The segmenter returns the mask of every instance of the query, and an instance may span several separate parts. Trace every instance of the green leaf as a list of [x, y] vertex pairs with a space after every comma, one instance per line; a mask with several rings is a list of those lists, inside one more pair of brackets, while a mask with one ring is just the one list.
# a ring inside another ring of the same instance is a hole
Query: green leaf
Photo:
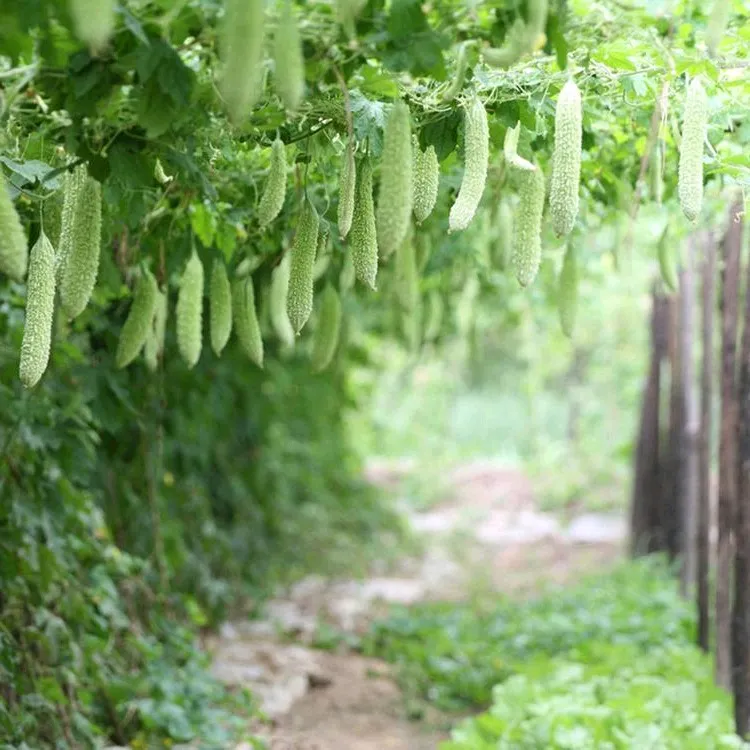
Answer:
[[191, 205], [190, 210], [190, 219], [192, 229], [204, 247], [212, 247], [216, 231], [216, 216], [206, 205], [201, 203]]

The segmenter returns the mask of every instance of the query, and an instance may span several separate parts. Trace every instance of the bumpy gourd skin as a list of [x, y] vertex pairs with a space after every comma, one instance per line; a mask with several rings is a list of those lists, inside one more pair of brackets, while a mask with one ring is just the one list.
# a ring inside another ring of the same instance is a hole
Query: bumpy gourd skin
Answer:
[[156, 311], [159, 292], [156, 282], [152, 274], [146, 271], [139, 279], [136, 285], [133, 301], [127, 318], [120, 333], [116, 355], [116, 367], [124, 368], [134, 361], [143, 348], [152, 330]]
[[579, 208], [579, 197], [582, 138], [582, 108], [580, 91], [571, 78], [561, 90], [557, 103], [555, 123], [555, 140], [552, 161], [552, 172], [549, 201], [553, 227], [558, 237], [569, 234], [575, 223]]
[[220, 51], [223, 67], [220, 82], [220, 89], [231, 120], [237, 124], [244, 121], [262, 94], [263, 74], [263, 50], [265, 11], [265, 0], [225, 0], [225, 16], [221, 28]]
[[236, 280], [232, 286], [232, 295], [235, 330], [242, 349], [245, 353], [258, 367], [263, 368], [264, 350], [255, 304], [255, 297], [252, 277], [248, 276], [244, 279]]
[[410, 113], [407, 105], [400, 100], [393, 105], [386, 123], [380, 173], [380, 190], [376, 214], [377, 241], [381, 257], [386, 258], [397, 250], [407, 233], [412, 211], [413, 203], [412, 149]]
[[338, 225], [340, 237], [345, 239], [351, 228], [353, 218], [356, 183], [356, 168], [354, 154], [354, 142], [350, 140], [345, 150], [340, 179], [338, 214]]
[[222, 261], [216, 260], [213, 265], [209, 291], [210, 315], [210, 329], [211, 347], [217, 356], [221, 355], [230, 337], [232, 328], [232, 308], [231, 289], [225, 265]]
[[272, 145], [271, 161], [269, 173], [265, 188], [258, 207], [258, 216], [261, 227], [266, 227], [278, 216], [283, 207], [286, 193], [287, 169], [285, 148], [283, 142], [277, 138]]
[[295, 342], [295, 332], [292, 327], [287, 310], [287, 303], [291, 263], [291, 255], [287, 252], [272, 273], [270, 289], [270, 318], [272, 326], [277, 336], [283, 345], [287, 347], [293, 347]]
[[178, 348], [182, 358], [189, 369], [193, 368], [197, 363], [200, 357], [202, 345], [202, 322], [203, 306], [204, 272], [203, 266], [196, 252], [193, 252], [186, 266], [181, 280], [176, 309], [176, 327]]
[[288, 111], [296, 112], [303, 98], [305, 82], [304, 59], [298, 25], [294, 12], [292, 0], [280, 0], [279, 16], [274, 41], [275, 79], [276, 90]]
[[56, 270], [58, 281], [61, 280], [64, 269], [72, 247], [76, 222], [80, 217], [78, 210], [78, 203], [82, 188], [88, 178], [88, 174], [85, 166], [81, 165], [65, 173], [62, 195], [63, 194], [60, 224], [59, 240], [57, 246]]
[[357, 179], [354, 210], [350, 241], [353, 267], [358, 280], [370, 289], [375, 290], [378, 267], [378, 251], [374, 210], [372, 194], [372, 169], [368, 158], [361, 163]]
[[332, 360], [337, 348], [340, 334], [342, 311], [340, 299], [338, 294], [333, 286], [329, 284], [323, 292], [319, 318], [313, 341], [312, 359], [312, 367], [314, 372], [320, 372], [326, 369]]
[[26, 274], [28, 259], [28, 249], [26, 237], [20, 219], [11, 199], [4, 177], [0, 173], [0, 272], [20, 282]]
[[[70, 320], [74, 319], [84, 311], [92, 295], [98, 273], [101, 243], [101, 184], [87, 175], [78, 189], [67, 254], [61, 261], [63, 264], [60, 270], [60, 298], [63, 309]], [[62, 234], [66, 233], [64, 212]], [[64, 242], [68, 243], [68, 238], [64, 237]]]
[[541, 230], [545, 193], [544, 175], [538, 167], [531, 172], [520, 172], [520, 199], [514, 219], [513, 234], [513, 251], [512, 260], [518, 282], [521, 286], [526, 287], [535, 279], [541, 260]]
[[101, 50], [106, 44], [113, 32], [116, 18], [115, 14], [116, 0], [70, 0], [70, 10], [74, 25], [75, 32], [79, 39], [95, 51]]
[[20, 357], [19, 376], [25, 387], [32, 388], [38, 383], [46, 370], [50, 354], [56, 283], [55, 276], [55, 251], [43, 231], [30, 252], [27, 286], [26, 315]]
[[559, 279], [558, 303], [561, 326], [564, 333], [568, 338], [572, 337], [577, 313], [578, 289], [578, 276], [576, 251], [573, 245], [569, 244], [566, 251]]
[[157, 298], [153, 322], [144, 345], [144, 359], [147, 367], [151, 372], [155, 372], [158, 368], [159, 358], [163, 353], [164, 347], [168, 309], [168, 298], [167, 293], [160, 290], [157, 295]]
[[439, 180], [439, 164], [434, 146], [430, 145], [424, 152], [420, 149], [417, 137], [413, 138], [413, 177], [414, 181], [413, 196], [413, 213], [418, 224], [423, 223], [433, 211], [437, 200]]
[[287, 299], [287, 309], [290, 321], [295, 333], [299, 333], [309, 318], [313, 308], [313, 289], [314, 283], [313, 274], [317, 245], [319, 226], [319, 218], [316, 210], [306, 197], [303, 204], [300, 218], [292, 249], [289, 285]]
[[678, 177], [678, 192], [681, 207], [685, 216], [691, 221], [695, 221], [700, 214], [703, 196], [703, 154], [707, 128], [708, 103], [705, 91], [699, 79], [695, 77], [690, 84], [687, 93], [684, 115]]
[[465, 105], [464, 135], [465, 141], [465, 165], [464, 174], [457, 198], [451, 209], [449, 217], [449, 232], [466, 229], [472, 221], [484, 191], [487, 176], [489, 156], [489, 131], [486, 111], [479, 97], [474, 97]]

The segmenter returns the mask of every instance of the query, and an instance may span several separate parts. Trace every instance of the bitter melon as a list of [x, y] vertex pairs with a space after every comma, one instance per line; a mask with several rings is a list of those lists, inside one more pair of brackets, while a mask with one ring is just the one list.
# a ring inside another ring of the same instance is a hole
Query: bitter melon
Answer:
[[215, 260], [213, 264], [209, 292], [210, 314], [210, 336], [212, 349], [218, 357], [221, 354], [227, 343], [231, 334], [232, 324], [232, 310], [231, 289], [225, 265], [221, 260]]
[[111, 36], [114, 29], [116, 19], [115, 14], [116, 4], [115, 0], [70, 0], [70, 10], [75, 32], [79, 39], [90, 47], [93, 51], [97, 52], [102, 50]]
[[559, 279], [558, 298], [558, 303], [561, 326], [564, 333], [568, 338], [572, 337], [576, 319], [578, 296], [578, 275], [575, 245], [569, 243], [565, 255]]
[[274, 42], [275, 79], [276, 89], [287, 110], [293, 113], [296, 112], [303, 97], [305, 81], [304, 58], [297, 20], [295, 16], [292, 0], [279, 0], [280, 4], [279, 14]]
[[22, 280], [26, 273], [28, 261], [28, 249], [26, 237], [20, 218], [13, 204], [4, 178], [0, 173], [0, 272], [18, 281]]
[[287, 302], [291, 262], [291, 255], [287, 252], [272, 273], [269, 296], [270, 318], [271, 324], [280, 342], [287, 348], [293, 347], [295, 342], [295, 333], [292, 327], [287, 310]]
[[700, 214], [703, 196], [703, 154], [707, 128], [708, 103], [705, 91], [699, 79], [694, 77], [688, 88], [684, 116], [678, 175], [678, 191], [681, 207], [685, 216], [691, 221], [695, 221]]
[[29, 256], [25, 323], [21, 348], [19, 375], [24, 387], [31, 388], [37, 384], [47, 369], [50, 352], [55, 296], [55, 251], [45, 234], [42, 231]]
[[242, 349], [245, 353], [258, 367], [263, 368], [264, 350], [255, 304], [254, 287], [252, 277], [248, 277], [235, 281], [232, 287], [232, 295], [235, 330]]
[[380, 190], [376, 214], [377, 241], [381, 257], [387, 258], [401, 245], [408, 230], [413, 206], [412, 150], [410, 112], [408, 106], [401, 100], [393, 105], [386, 121], [381, 166]]
[[313, 340], [313, 346], [311, 358], [313, 372], [320, 372], [326, 369], [334, 357], [338, 344], [341, 326], [342, 308], [340, 299], [334, 287], [328, 284], [323, 292], [321, 302], [319, 317]]
[[372, 169], [369, 161], [366, 157], [361, 163], [357, 178], [353, 219], [351, 233], [351, 257], [356, 276], [359, 281], [371, 289], [375, 290], [378, 267], [378, 250], [372, 192]]
[[[60, 271], [60, 298], [63, 309], [70, 320], [76, 318], [87, 306], [95, 285], [99, 267], [101, 240], [101, 186], [99, 182], [90, 177], [86, 176], [78, 192], [67, 255], [61, 258], [64, 264]], [[65, 212], [62, 232], [65, 233]], [[69, 239], [63, 238], [66, 243]]]
[[276, 138], [272, 145], [271, 160], [268, 178], [258, 208], [258, 215], [261, 228], [268, 226], [279, 214], [283, 207], [286, 192], [287, 170], [285, 147], [280, 139]]
[[532, 172], [520, 171], [520, 198], [513, 224], [513, 251], [512, 260], [518, 282], [521, 286], [526, 287], [533, 281], [537, 274], [541, 260], [541, 227], [545, 195], [545, 186], [543, 172], [537, 167]]
[[144, 357], [147, 368], [152, 372], [157, 370], [159, 359], [162, 355], [164, 350], [167, 316], [168, 316], [168, 299], [167, 292], [158, 291], [156, 305], [153, 322], [144, 345]]
[[159, 292], [155, 278], [146, 270], [139, 278], [135, 289], [133, 301], [128, 315], [120, 334], [115, 360], [117, 368], [123, 368], [129, 365], [141, 352], [152, 330], [155, 316]]
[[354, 154], [354, 141], [350, 139], [345, 150], [340, 179], [338, 213], [338, 225], [340, 238], [345, 239], [350, 231], [353, 217], [356, 182], [356, 168]]
[[562, 89], [557, 102], [555, 122], [555, 136], [549, 201], [553, 227], [558, 237], [569, 234], [573, 227], [578, 213], [581, 163], [582, 129], [582, 108], [580, 91], [573, 80], [569, 79]]
[[227, 107], [230, 117], [235, 123], [239, 123], [246, 118], [262, 94], [263, 70], [263, 44], [264, 40], [265, 0], [225, 0], [225, 14], [221, 28], [220, 52], [223, 64], [223, 70], [220, 83], [221, 93]]
[[475, 96], [465, 105], [464, 136], [465, 167], [464, 174], [457, 198], [450, 211], [449, 218], [449, 233], [467, 228], [474, 216], [484, 191], [488, 169], [489, 151], [489, 131], [486, 111], [480, 99]]
[[193, 368], [197, 363], [200, 357], [202, 345], [202, 329], [204, 274], [203, 266], [197, 254], [194, 250], [186, 265], [180, 282], [180, 286], [176, 308], [176, 327], [178, 348], [182, 358], [189, 369]]
[[295, 333], [299, 333], [309, 318], [313, 308], [313, 271], [318, 239], [319, 219], [317, 212], [308, 199], [304, 198], [300, 217], [292, 249], [287, 308], [290, 321], [294, 329]]
[[413, 177], [414, 181], [413, 194], [413, 213], [418, 224], [423, 223], [433, 211], [437, 200], [439, 179], [439, 163], [435, 149], [432, 144], [423, 152], [419, 146], [418, 138], [414, 135], [413, 144]]

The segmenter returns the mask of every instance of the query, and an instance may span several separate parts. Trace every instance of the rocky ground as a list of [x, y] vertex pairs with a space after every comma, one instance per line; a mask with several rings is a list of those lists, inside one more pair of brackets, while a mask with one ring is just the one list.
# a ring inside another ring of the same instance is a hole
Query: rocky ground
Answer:
[[[444, 499], [424, 512], [413, 512], [405, 502], [404, 510], [415, 533], [423, 539], [421, 556], [400, 561], [396, 573], [374, 574], [365, 580], [331, 580], [310, 576], [268, 604], [263, 620], [227, 624], [206, 644], [213, 654], [215, 676], [229, 684], [249, 687], [260, 700], [272, 724], [258, 731], [268, 737], [272, 750], [433, 750], [444, 736], [439, 716], [417, 723], [409, 720], [388, 665], [352, 652], [332, 653], [309, 648], [321, 621], [344, 633], [360, 633], [387, 605], [465, 599], [477, 591], [528, 594], [545, 582], [564, 583], [614, 562], [620, 554], [626, 531], [623, 517], [583, 513], [564, 525], [556, 516], [536, 510], [529, 480], [517, 470], [489, 461], [477, 461], [454, 468], [443, 487]], [[374, 483], [397, 491], [411, 467], [408, 463], [370, 462], [367, 477]]]

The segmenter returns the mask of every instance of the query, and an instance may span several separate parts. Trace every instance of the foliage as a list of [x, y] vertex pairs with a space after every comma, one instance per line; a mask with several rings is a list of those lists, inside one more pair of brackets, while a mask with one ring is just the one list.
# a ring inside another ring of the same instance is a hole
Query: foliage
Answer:
[[440, 744], [441, 750], [531, 750], [541, 747], [557, 750], [599, 750], [603, 748], [620, 748], [624, 750], [657, 747], [666, 749], [725, 750], [749, 746], [734, 735], [730, 696], [714, 685], [711, 661], [696, 646], [668, 644], [654, 648], [646, 656], [634, 645], [593, 642], [581, 646], [565, 657], [553, 659], [537, 659], [521, 667], [521, 672], [494, 688], [492, 709], [467, 721], [453, 731], [452, 741]]
[[524, 663], [538, 657], [553, 657], [586, 647], [588, 643], [603, 642], [634, 649], [646, 660], [653, 650], [665, 643], [686, 644], [693, 640], [694, 626], [691, 608], [680, 598], [666, 566], [661, 562], [650, 559], [624, 565], [611, 575], [592, 578], [568, 590], [552, 592], [536, 600], [521, 603], [509, 600], [480, 610], [472, 605], [429, 604], [409, 609], [397, 609], [386, 619], [375, 624], [363, 642], [365, 653], [379, 656], [398, 665], [401, 680], [409, 695], [428, 700], [445, 709], [456, 710], [489, 704], [494, 686], [524, 669]]

